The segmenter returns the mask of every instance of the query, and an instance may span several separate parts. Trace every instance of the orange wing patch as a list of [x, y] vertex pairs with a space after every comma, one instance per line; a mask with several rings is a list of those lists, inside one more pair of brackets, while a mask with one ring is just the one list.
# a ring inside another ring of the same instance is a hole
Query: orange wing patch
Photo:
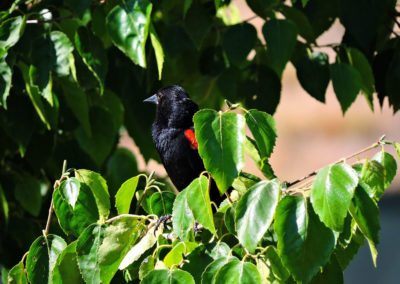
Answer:
[[185, 137], [189, 142], [192, 149], [197, 150], [198, 148], [198, 144], [195, 135], [194, 131], [192, 129], [188, 129], [184, 131], [184, 135]]

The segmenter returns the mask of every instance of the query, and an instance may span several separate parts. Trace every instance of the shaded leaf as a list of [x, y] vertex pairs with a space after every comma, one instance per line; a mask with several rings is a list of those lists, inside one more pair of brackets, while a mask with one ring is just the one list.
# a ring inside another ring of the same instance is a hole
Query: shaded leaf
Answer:
[[297, 30], [296, 25], [292, 22], [288, 20], [283, 20], [273, 19], [266, 22], [263, 27], [262, 30], [267, 46], [267, 56], [270, 67], [276, 72], [280, 78], [287, 63], [290, 59], [296, 45], [297, 34]]
[[260, 283], [262, 282], [260, 273], [255, 265], [249, 262], [244, 262], [234, 258], [222, 266], [218, 271], [215, 277], [215, 283], [233, 283], [237, 284], [242, 283]]
[[208, 172], [210, 172], [216, 183], [221, 194], [225, 193], [234, 180], [238, 175], [244, 164], [244, 152], [243, 143], [245, 139], [245, 131], [244, 119], [241, 115], [234, 113], [223, 113], [205, 109], [196, 113], [193, 119], [196, 132], [196, 136], [199, 146], [199, 153]]
[[221, 257], [216, 259], [208, 265], [202, 274], [201, 281], [202, 284], [215, 283], [215, 279], [218, 272], [224, 265], [231, 261], [235, 259], [236, 258], [223, 256]]
[[9, 209], [8, 202], [5, 195], [2, 187], [0, 183], [0, 206], [1, 212], [7, 225], [8, 222], [9, 214]]
[[361, 186], [365, 189], [370, 197], [375, 197], [379, 199], [384, 192], [385, 188], [385, 170], [383, 166], [377, 161], [373, 160], [367, 160], [363, 165], [361, 172], [360, 178], [360, 182]]
[[27, 256], [26, 263], [26, 267], [29, 283], [36, 284], [51, 283], [53, 272], [56, 265], [57, 258], [67, 245], [65, 241], [61, 237], [54, 235], [49, 235], [45, 236], [41, 236], [34, 241], [30, 247], [29, 252]]
[[362, 87], [362, 79], [360, 73], [353, 67], [345, 63], [335, 63], [330, 66], [330, 70], [332, 81], [333, 87], [336, 94], [338, 100], [341, 106], [342, 111], [344, 114], [347, 110], [355, 100]]
[[303, 197], [297, 196], [285, 196], [279, 203], [276, 212], [274, 227], [278, 240], [277, 249], [283, 263], [297, 281], [309, 282], [313, 276], [317, 274], [321, 266], [323, 266], [328, 262], [335, 245], [335, 237], [333, 231], [325, 227], [313, 210], [309, 203]]
[[[18, 16], [16, 17], [10, 18], [4, 21], [0, 24], [0, 50], [6, 50], [13, 46], [17, 43], [21, 36], [24, 30], [26, 21], [26, 18], [22, 16]], [[2, 57], [2, 54], [0, 54], [0, 57]]]
[[311, 200], [313, 207], [320, 219], [326, 226], [336, 231], [341, 232], [343, 227], [344, 221], [351, 203], [355, 189], [358, 183], [358, 175], [349, 165], [343, 164], [335, 164], [326, 167], [319, 171], [312, 185]]
[[174, 193], [165, 191], [161, 191], [163, 192], [156, 192], [150, 196], [150, 210], [151, 214], [154, 214], [158, 216], [162, 216], [167, 215], [172, 213], [173, 206], [174, 200], [176, 196]]
[[54, 268], [53, 278], [52, 279], [53, 283], [67, 284], [68, 283], [77, 283], [75, 284], [85, 283], [80, 273], [78, 266], [77, 260], [76, 249], [77, 241], [74, 241], [67, 246], [61, 253], [58, 257], [56, 264]]
[[144, 278], [141, 283], [146, 284], [168, 284], [172, 283], [181, 284], [193, 284], [195, 283], [193, 278], [188, 272], [181, 270], [177, 269], [171, 270], [167, 270], [161, 269], [163, 270], [154, 270], [147, 274]]
[[188, 240], [192, 235], [191, 231], [194, 225], [194, 217], [188, 203], [188, 191], [183, 189], [176, 197], [174, 202], [172, 215], [173, 225], [173, 231], [180, 239], [184, 240]]
[[238, 239], [243, 246], [251, 252], [253, 252], [273, 221], [276, 207], [277, 206], [280, 194], [280, 184], [276, 179], [271, 181], [262, 181], [249, 188], [247, 192], [240, 198], [235, 209], [235, 221]]
[[308, 19], [302, 11], [293, 7], [286, 6], [282, 6], [282, 12], [286, 19], [290, 20], [296, 24], [299, 35], [309, 42], [314, 42], [315, 40], [315, 36], [313, 28], [311, 25], [310, 21]]
[[383, 166], [384, 170], [384, 187], [387, 188], [390, 186], [397, 172], [397, 165], [396, 161], [391, 154], [388, 153], [383, 151], [378, 152], [372, 159], [377, 161]]
[[4, 58], [1, 58], [0, 61], [0, 106], [1, 106], [5, 109], [7, 109], [7, 97], [9, 96], [11, 85], [12, 75], [12, 71], [10, 67]]
[[26, 276], [24, 265], [22, 261], [12, 267], [8, 273], [7, 280], [8, 281], [3, 283], [5, 284], [28, 284], [27, 275]]
[[343, 271], [342, 270], [337, 260], [336, 261], [336, 257], [332, 257], [329, 263], [325, 266], [322, 269], [312, 280], [310, 283], [313, 284], [340, 284], [344, 283]]
[[14, 195], [16, 199], [22, 207], [28, 212], [34, 216], [38, 216], [40, 212], [42, 204], [42, 198], [41, 191], [42, 185], [40, 181], [35, 177], [30, 174], [26, 173], [22, 173], [18, 175], [15, 175], [15, 182], [16, 182], [15, 186]]

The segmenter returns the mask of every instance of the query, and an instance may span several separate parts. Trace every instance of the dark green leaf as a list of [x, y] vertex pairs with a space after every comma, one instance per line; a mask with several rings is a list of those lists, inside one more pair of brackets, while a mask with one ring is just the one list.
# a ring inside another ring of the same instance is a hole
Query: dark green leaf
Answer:
[[105, 225], [93, 224], [85, 229], [78, 239], [76, 248], [78, 264], [83, 278], [86, 283], [109, 283], [118, 269], [119, 265], [131, 246], [142, 233], [145, 229], [145, 225], [134, 216], [124, 216], [114, 220], [111, 224]]
[[335, 237], [333, 231], [325, 227], [313, 210], [311, 205], [303, 197], [297, 196], [286, 196], [279, 203], [276, 212], [274, 227], [278, 240], [277, 249], [282, 261], [287, 269], [291, 272], [295, 280], [305, 282], [310, 281], [314, 275], [318, 273], [319, 269], [327, 263], [335, 246]]
[[90, 188], [86, 184], [82, 183], [76, 178], [72, 177], [61, 183], [61, 184], [53, 194], [53, 202], [56, 215], [61, 227], [66, 234], [72, 234], [78, 237], [83, 230], [89, 225], [99, 220], [99, 214], [96, 202], [93, 194]]
[[235, 222], [235, 207], [232, 206], [227, 209], [224, 215], [224, 219], [225, 225], [228, 230], [231, 234], [235, 234], [236, 233]]
[[341, 232], [343, 227], [344, 221], [351, 203], [355, 189], [358, 183], [358, 175], [349, 165], [343, 164], [335, 164], [326, 167], [319, 171], [312, 186], [311, 197], [311, 201], [314, 209], [323, 223], [328, 227], [336, 231]]
[[75, 35], [75, 46], [83, 61], [96, 78], [99, 84], [100, 89], [100, 93], [103, 94], [105, 81], [105, 77], [107, 72], [108, 66], [108, 61], [106, 52], [100, 39], [95, 36], [88, 28], [80, 27]]
[[285, 17], [295, 23], [297, 27], [299, 35], [303, 37], [308, 42], [313, 42], [315, 41], [315, 37], [313, 27], [312, 27], [310, 22], [303, 12], [296, 8], [287, 6], [283, 6], [282, 8], [282, 12]]
[[361, 89], [365, 95], [366, 98], [372, 110], [373, 108], [373, 97], [375, 81], [372, 69], [370, 64], [364, 54], [355, 48], [347, 48], [346, 51], [349, 58], [350, 64], [358, 71], [361, 76], [362, 85]]
[[66, 242], [60, 237], [55, 235], [49, 235], [45, 236], [41, 236], [34, 241], [31, 246], [28, 253], [26, 261], [26, 266], [28, 278], [30, 283], [35, 284], [51, 283], [53, 272], [56, 264], [57, 258], [66, 246]]
[[[10, 18], [4, 21], [0, 24], [0, 50], [6, 50], [13, 46], [17, 43], [21, 36], [24, 30], [26, 21], [26, 18], [22, 16], [20, 16], [16, 17]], [[2, 54], [0, 54], [0, 57], [2, 57]]]
[[89, 110], [88, 99], [86, 94], [83, 90], [78, 84], [77, 82], [70, 80], [66, 78], [61, 80], [61, 84], [63, 91], [63, 93], [66, 103], [81, 125], [83, 129], [88, 136], [91, 136], [91, 129], [89, 115]]
[[235, 209], [235, 221], [237, 233], [239, 241], [245, 248], [251, 252], [253, 252], [273, 221], [276, 207], [277, 206], [280, 194], [280, 184], [276, 179], [271, 181], [261, 181], [250, 188], [239, 200]]
[[332, 257], [329, 263], [325, 266], [322, 269], [312, 280], [310, 283], [313, 284], [343, 284], [344, 282], [343, 272], [337, 260], [336, 261], [336, 257]]
[[225, 113], [205, 109], [196, 113], [193, 119], [196, 132], [196, 136], [199, 146], [199, 153], [203, 160], [206, 169], [210, 172], [216, 183], [221, 194], [227, 190], [237, 176], [244, 165], [244, 152], [243, 143], [245, 139], [245, 127], [244, 118], [238, 114], [229, 112]]
[[4, 282], [4, 284], [28, 284], [27, 275], [26, 276], [24, 265], [22, 261], [12, 267], [8, 273], [7, 282]]
[[354, 230], [352, 233], [351, 238], [349, 243], [345, 246], [338, 244], [336, 249], [335, 251], [335, 255], [343, 271], [344, 270], [345, 270], [350, 262], [357, 253], [360, 248], [364, 243], [364, 237], [362, 233], [358, 230]]
[[87, 11], [89, 9], [92, 2], [91, 0], [65, 0], [64, 2], [66, 6], [67, 6], [73, 10], [78, 16], [82, 18], [86, 10]]
[[187, 196], [188, 205], [191, 210], [196, 221], [197, 221], [212, 233], [215, 233], [215, 227], [213, 217], [208, 186], [209, 182], [207, 178], [203, 175], [198, 178], [192, 181], [188, 187], [184, 190], [188, 191]]
[[75, 170], [75, 177], [82, 183], [86, 184], [91, 190], [95, 198], [100, 218], [100, 221], [107, 219], [110, 211], [110, 201], [107, 184], [103, 177], [99, 174], [88, 170], [82, 169], [78, 170]]
[[145, 48], [147, 37], [148, 37], [151, 20], [152, 3], [146, 0], [126, 0], [128, 1], [123, 1], [114, 7], [108, 14], [106, 19], [108, 32], [115, 46], [116, 46], [136, 64], [142, 67], [146, 68], [146, 55]]
[[360, 73], [353, 67], [345, 63], [335, 63], [330, 66], [330, 70], [332, 81], [333, 87], [336, 95], [341, 107], [344, 114], [347, 110], [355, 100], [362, 87], [362, 79]]
[[173, 231], [180, 239], [184, 240], [188, 240], [192, 234], [190, 233], [193, 228], [194, 224], [194, 217], [188, 203], [188, 196], [187, 198], [188, 191], [184, 190], [179, 193], [176, 197], [174, 202], [172, 215], [173, 225]]
[[144, 278], [141, 283], [146, 284], [168, 284], [172, 283], [177, 284], [193, 284], [195, 283], [193, 277], [187, 272], [182, 270], [176, 269], [172, 270], [154, 270], [147, 274]]
[[255, 283], [262, 283], [261, 276], [257, 268], [253, 263], [240, 261], [238, 259], [234, 258], [220, 268], [217, 273], [215, 277], [215, 283], [230, 283], [234, 284]]
[[389, 187], [391, 184], [397, 172], [397, 165], [396, 161], [391, 154], [387, 153], [388, 152], [381, 151], [374, 156], [373, 159], [377, 161], [383, 166], [384, 170], [384, 185], [385, 189]]
[[55, 283], [65, 284], [72, 283], [81, 284], [85, 283], [80, 273], [78, 266], [77, 260], [76, 249], [77, 241], [74, 241], [67, 246], [61, 253], [58, 257], [54, 269], [52, 281]]
[[296, 45], [297, 34], [297, 30], [296, 25], [292, 22], [288, 20], [283, 20], [273, 19], [266, 22], [262, 30], [265, 40], [267, 44], [267, 56], [270, 67], [281, 77], [283, 71], [287, 63], [290, 59]]
[[14, 194], [16, 199], [22, 207], [28, 212], [34, 216], [38, 216], [40, 212], [42, 204], [42, 199], [41, 190], [44, 185], [38, 179], [31, 175], [27, 173], [22, 173], [15, 176], [15, 187]]
[[201, 3], [194, 2], [191, 6], [187, 12], [184, 23], [184, 27], [189, 37], [190, 37], [198, 50], [202, 45], [203, 41], [209, 32], [211, 28], [213, 23], [213, 19], [209, 13]]
[[1, 58], [0, 61], [0, 106], [1, 106], [5, 109], [7, 109], [7, 104], [6, 100], [9, 95], [11, 86], [12, 75], [12, 71], [10, 67], [7, 63], [4, 58]]
[[329, 59], [327, 53], [318, 52], [314, 52], [301, 57], [296, 66], [297, 76], [302, 87], [313, 97], [321, 102], [325, 102], [325, 94], [330, 80], [329, 63]]
[[155, 193], [151, 195], [150, 202], [150, 206], [151, 214], [154, 214], [158, 216], [162, 216], [167, 215], [172, 213], [173, 206], [174, 200], [176, 196], [174, 193], [170, 192], [162, 191], [164, 192], [155, 192]]
[[350, 207], [350, 213], [354, 219], [357, 225], [361, 231], [367, 239], [369, 244], [374, 265], [376, 266], [376, 262], [377, 252], [376, 246], [379, 242], [379, 232], [380, 228], [379, 217], [379, 211], [376, 203], [370, 198], [365, 190], [361, 187], [357, 187], [354, 198]]
[[117, 209], [118, 214], [125, 214], [129, 213], [131, 203], [133, 198], [136, 191], [140, 176], [136, 176], [129, 179], [122, 184], [117, 193], [115, 197], [115, 205]]
[[253, 25], [246, 23], [241, 23], [233, 26], [229, 26], [224, 33], [222, 39], [222, 46], [230, 62], [235, 65], [239, 66], [245, 62], [250, 51], [253, 49], [257, 39], [257, 34], [256, 30]]
[[272, 116], [264, 112], [259, 111], [254, 109], [251, 109], [245, 113], [246, 122], [255, 140], [259, 154], [261, 158], [269, 158], [272, 152], [275, 145], [276, 139], [276, 131], [275, 122]]
[[258, 15], [262, 17], [262, 18], [266, 18], [279, 3], [279, 0], [246, 0], [246, 1], [248, 5], [251, 9], [253, 11]]
[[269, 269], [269, 275], [268, 279], [272, 282], [274, 281], [272, 280], [279, 280], [280, 282], [285, 281], [290, 277], [290, 273], [289, 272], [284, 266], [282, 263], [281, 259], [278, 254], [275, 247], [271, 246], [268, 246], [265, 250], [264, 255], [263, 253], [262, 258]]

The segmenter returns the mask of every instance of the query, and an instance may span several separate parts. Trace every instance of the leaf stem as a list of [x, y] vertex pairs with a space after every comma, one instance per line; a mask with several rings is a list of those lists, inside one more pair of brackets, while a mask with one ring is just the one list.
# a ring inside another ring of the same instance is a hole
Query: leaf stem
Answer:
[[[48, 214], [45, 230], [43, 230], [44, 237], [45, 235], [46, 237], [49, 233], [49, 231], [51, 223], [54, 207], [53, 204], [53, 199], [51, 194], [51, 201]], [[65, 175], [67, 168], [67, 162], [65, 159], [63, 162], [62, 173], [60, 179], [55, 182], [53, 188], [53, 192], [58, 188], [62, 180], [65, 179]]]

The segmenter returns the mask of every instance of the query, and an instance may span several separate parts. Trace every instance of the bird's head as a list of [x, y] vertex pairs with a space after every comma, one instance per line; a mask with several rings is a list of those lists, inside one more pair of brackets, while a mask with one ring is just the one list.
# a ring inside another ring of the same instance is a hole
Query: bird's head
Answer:
[[182, 128], [190, 127], [193, 123], [192, 118], [194, 114], [198, 109], [197, 104], [192, 101], [189, 97], [186, 91], [180, 86], [176, 85], [172, 85], [163, 88], [159, 90], [152, 96], [144, 100], [144, 102], [154, 103], [157, 107], [156, 118], [156, 122], [160, 124], [165, 127], [169, 127]]

